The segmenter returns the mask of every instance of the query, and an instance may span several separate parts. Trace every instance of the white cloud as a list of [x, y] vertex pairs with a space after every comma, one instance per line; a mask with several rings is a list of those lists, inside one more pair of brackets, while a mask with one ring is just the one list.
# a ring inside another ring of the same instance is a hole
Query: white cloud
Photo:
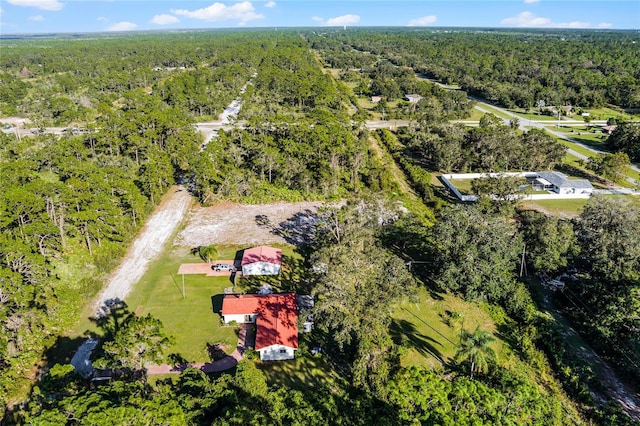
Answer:
[[413, 19], [408, 22], [407, 26], [424, 26], [429, 25], [435, 23], [437, 19], [435, 15], [430, 15], [428, 16], [424, 16], [419, 18]]
[[62, 9], [64, 5], [56, 0], [7, 0], [8, 3], [18, 6], [31, 7], [39, 8], [39, 9], [51, 11], [57, 11]]
[[160, 14], [154, 16], [151, 21], [154, 24], [161, 25], [165, 25], [172, 24], [180, 22], [179, 18], [176, 17], [172, 15], [166, 14]]
[[265, 4], [265, 7], [270, 8], [272, 8], [276, 6], [276, 3], [274, 1], [270, 1]]
[[125, 21], [121, 22], [119, 22], [110, 26], [106, 28], [106, 31], [129, 31], [133, 30], [137, 28], [137, 24], [131, 22]]
[[360, 17], [358, 15], [348, 14], [328, 19], [325, 23], [325, 25], [330, 26], [341, 26], [357, 24], [360, 20]]
[[532, 4], [537, 3], [541, 0], [524, 0], [524, 3], [528, 4]]
[[33, 15], [35, 16], [30, 16], [28, 19], [32, 21], [43, 21], [44, 19], [43, 15]]
[[533, 27], [556, 28], [608, 28], [612, 25], [608, 23], [592, 24], [589, 22], [578, 21], [566, 22], [554, 22], [549, 18], [535, 16], [532, 12], [525, 11], [514, 17], [506, 18], [500, 21], [501, 24], [513, 27]]
[[104, 17], [100, 16], [102, 17], [98, 17], [97, 20], [97, 21], [104, 22], [108, 21], [108, 18]]
[[311, 18], [313, 21], [322, 23], [323, 21], [324, 23], [324, 19], [320, 17], [316, 16], [315, 16]]
[[547, 18], [536, 17], [533, 13], [525, 11], [516, 16], [503, 19], [500, 23], [506, 25], [517, 27], [533, 27], [548, 26], [551, 22], [551, 20]]
[[191, 11], [183, 9], [171, 10], [172, 13], [190, 18], [213, 22], [217, 21], [238, 20], [240, 24], [244, 24], [249, 21], [264, 18], [264, 16], [256, 13], [252, 4], [249, 0], [229, 6], [217, 2], [205, 8]]
[[0, 8], [0, 16], [2, 16], [3, 11], [1, 7]]

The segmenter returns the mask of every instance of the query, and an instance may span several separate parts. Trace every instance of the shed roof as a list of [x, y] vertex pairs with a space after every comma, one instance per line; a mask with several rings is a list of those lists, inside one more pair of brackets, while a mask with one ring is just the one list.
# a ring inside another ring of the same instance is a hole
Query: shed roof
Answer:
[[242, 258], [241, 265], [245, 265], [258, 262], [262, 262], [271, 263], [279, 265], [281, 264], [282, 257], [282, 253], [280, 249], [275, 248], [267, 246], [260, 246], [244, 250]]

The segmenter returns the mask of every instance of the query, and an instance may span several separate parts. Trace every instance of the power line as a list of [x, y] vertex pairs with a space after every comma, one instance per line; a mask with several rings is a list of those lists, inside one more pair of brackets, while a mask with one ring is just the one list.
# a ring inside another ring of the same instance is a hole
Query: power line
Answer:
[[[567, 299], [580, 311], [584, 314], [588, 314], [589, 312], [593, 315], [595, 315], [572, 291], [566, 288], [561, 290]], [[603, 337], [617, 349], [621, 355], [623, 355], [631, 364], [637, 368], [640, 368], [640, 367], [633, 359], [628, 356], [627, 352], [622, 350], [609, 336], [603, 335]], [[577, 299], [586, 309], [581, 308], [565, 291], [565, 290], [569, 292], [573, 295], [573, 298]], [[633, 353], [633, 350], [625, 345], [624, 344], [625, 349]]]

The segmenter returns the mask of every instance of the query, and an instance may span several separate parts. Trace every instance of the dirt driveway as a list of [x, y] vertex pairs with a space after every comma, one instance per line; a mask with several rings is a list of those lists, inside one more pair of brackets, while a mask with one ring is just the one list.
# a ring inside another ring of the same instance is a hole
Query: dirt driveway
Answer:
[[[251, 205], [228, 202], [222, 202], [209, 207], [194, 207], [190, 213], [183, 230], [179, 233], [174, 241], [174, 246], [193, 247], [212, 244], [225, 245], [255, 245], [292, 243], [293, 232], [301, 234], [295, 238], [301, 238], [313, 232], [314, 214], [322, 203], [317, 202], [276, 203], [257, 205]], [[291, 234], [279, 232], [275, 229], [287, 228], [295, 229]]]

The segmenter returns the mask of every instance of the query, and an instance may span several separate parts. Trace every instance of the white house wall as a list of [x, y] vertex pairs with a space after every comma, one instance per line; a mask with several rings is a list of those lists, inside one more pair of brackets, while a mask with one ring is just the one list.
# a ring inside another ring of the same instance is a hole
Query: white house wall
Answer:
[[275, 264], [266, 262], [256, 262], [248, 264], [242, 266], [242, 271], [244, 276], [257, 275], [278, 275], [280, 272], [280, 265]]
[[244, 323], [246, 322], [255, 323], [257, 315], [256, 313], [251, 313], [253, 314], [246, 314], [250, 316], [250, 321], [245, 321], [245, 314], [234, 314], [226, 315], [223, 316], [224, 322], [228, 324], [229, 323], [233, 321], [237, 323]]
[[295, 355], [295, 349], [293, 348], [277, 344], [257, 350], [260, 354], [260, 359], [263, 360], [269, 361], [294, 359]]

